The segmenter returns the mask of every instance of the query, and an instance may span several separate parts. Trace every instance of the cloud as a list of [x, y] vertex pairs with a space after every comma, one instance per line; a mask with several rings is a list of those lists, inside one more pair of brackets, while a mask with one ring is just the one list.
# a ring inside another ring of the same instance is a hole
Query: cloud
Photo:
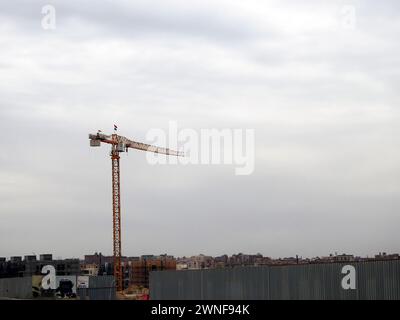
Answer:
[[[78, 256], [94, 251], [111, 254], [111, 203], [110, 166], [107, 147], [89, 149], [87, 135], [99, 129], [108, 132], [116, 122], [122, 134], [144, 142], [147, 130], [155, 127], [167, 129], [169, 120], [177, 120], [181, 128], [253, 128], [256, 132], [256, 171], [251, 177], [237, 177], [230, 166], [149, 166], [142, 152], [131, 152], [122, 158], [123, 253], [129, 255], [166, 252], [176, 255], [258, 252], [273, 256], [300, 255], [321, 255], [338, 250], [368, 255], [376, 251], [398, 251], [399, 236], [394, 226], [398, 225], [399, 191], [399, 87], [398, 3], [393, 1], [382, 4], [372, 1], [218, 1], [108, 1], [102, 2], [52, 1], [57, 13], [57, 29], [50, 31], [41, 29], [41, 1], [3, 1], [0, 5], [0, 121], [2, 131], [0, 162], [0, 216], [5, 223], [0, 224], [0, 254], [5, 256], [52, 251], [57, 255]], [[351, 4], [355, 6], [357, 22], [352, 31], [341, 26], [341, 7]]]

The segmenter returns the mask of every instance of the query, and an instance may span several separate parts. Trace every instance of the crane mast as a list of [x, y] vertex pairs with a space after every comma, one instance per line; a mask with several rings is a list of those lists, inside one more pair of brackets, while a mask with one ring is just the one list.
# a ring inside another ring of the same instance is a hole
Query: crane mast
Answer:
[[[113, 211], [113, 245], [114, 267], [114, 275], [116, 283], [117, 291], [121, 291], [123, 288], [123, 278], [121, 260], [121, 214], [120, 191], [120, 166], [119, 162], [120, 158], [119, 153], [117, 149], [117, 145], [113, 144], [111, 152], [112, 170], [112, 189]], [[116, 135], [113, 135], [113, 140], [117, 139]]]
[[122, 291], [124, 287], [123, 280], [123, 275], [121, 259], [121, 203], [120, 180], [120, 157], [119, 153], [126, 151], [130, 148], [156, 153], [179, 156], [183, 156], [185, 155], [181, 152], [137, 142], [126, 138], [115, 133], [111, 135], [106, 135], [99, 132], [96, 134], [89, 134], [90, 144], [91, 147], [99, 147], [103, 141], [103, 143], [111, 144], [111, 151], [110, 153], [112, 165], [112, 190], [113, 212], [113, 247], [114, 277], [117, 291]]

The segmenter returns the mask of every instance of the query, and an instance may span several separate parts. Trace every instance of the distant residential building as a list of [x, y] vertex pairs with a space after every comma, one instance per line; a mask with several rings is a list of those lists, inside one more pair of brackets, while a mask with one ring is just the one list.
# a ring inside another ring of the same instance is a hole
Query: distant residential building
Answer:
[[98, 276], [99, 274], [99, 266], [96, 264], [84, 264], [82, 265], [81, 266], [81, 274], [83, 275], [94, 276]]
[[46, 265], [52, 265], [56, 270], [56, 275], [79, 275], [81, 272], [80, 267], [80, 263], [79, 259], [62, 259], [52, 260], [52, 255], [41, 255], [39, 260], [28, 260], [24, 261], [25, 268], [24, 272], [24, 276], [40, 275], [42, 268]]
[[399, 254], [387, 254], [386, 252], [382, 252], [381, 254], [381, 252], [377, 255], [375, 255], [375, 259], [378, 260], [395, 260], [399, 259]]
[[113, 263], [113, 256], [105, 256], [101, 254], [103, 253], [97, 253], [97, 252], [92, 255], [85, 255], [84, 258], [84, 264], [95, 264], [98, 266], [104, 265], [106, 263]]
[[20, 256], [12, 256], [11, 258], [10, 256], [10, 260], [13, 264], [14, 263], [22, 262], [22, 257]]
[[199, 255], [190, 257], [187, 262], [188, 266], [188, 269], [205, 269], [214, 268], [214, 261], [213, 257], [209, 256], [206, 256], [202, 254]]
[[176, 270], [187, 270], [188, 268], [188, 264], [184, 262], [180, 262], [178, 263], [177, 261], [176, 266]]
[[39, 261], [35, 255], [24, 256], [26, 257], [23, 261], [21, 257], [11, 257], [9, 261], [4, 261], [0, 263], [0, 278], [19, 277], [29, 276], [36, 275], [41, 275], [42, 268], [47, 265], [51, 265], [55, 267], [57, 275], [79, 275], [81, 271], [80, 270], [80, 264], [79, 259], [75, 259], [53, 260], [51, 255], [48, 254], [44, 255], [40, 255]]
[[51, 261], [53, 260], [52, 255], [53, 254], [41, 254], [40, 257], [40, 259], [38, 260], [43, 261]]
[[215, 269], [216, 268], [223, 268], [227, 266], [228, 266], [228, 262], [229, 258], [227, 254], [220, 256], [214, 258]]
[[130, 262], [131, 273], [130, 274], [130, 284], [136, 286], [148, 288], [149, 286], [149, 274], [151, 271], [176, 270], [176, 260], [174, 257], [166, 255], [155, 256], [151, 255], [152, 256], [147, 255], [142, 257], [138, 260], [134, 260]]
[[333, 261], [336, 262], [351, 262], [355, 261], [354, 256], [355, 255], [344, 254], [340, 254], [342, 255], [336, 255], [333, 257]]
[[37, 260], [37, 256], [35, 255], [25, 255], [24, 257], [24, 261], [35, 261]]

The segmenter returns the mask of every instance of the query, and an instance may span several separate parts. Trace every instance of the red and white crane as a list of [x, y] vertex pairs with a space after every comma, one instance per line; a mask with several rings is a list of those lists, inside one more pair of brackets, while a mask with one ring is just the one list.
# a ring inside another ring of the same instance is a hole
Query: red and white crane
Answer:
[[[99, 131], [97, 134], [89, 134], [90, 144], [91, 147], [99, 147], [102, 143], [111, 144], [111, 150], [110, 154], [112, 163], [112, 189], [113, 211], [113, 245], [114, 267], [114, 276], [115, 278], [117, 291], [123, 291], [123, 278], [121, 260], [121, 196], [120, 189], [120, 168], [119, 161], [121, 152], [127, 152], [129, 148], [168, 155], [179, 156], [185, 156], [182, 152], [171, 150], [167, 148], [162, 148], [134, 141], [122, 136], [116, 134], [116, 133], [109, 135], [104, 134]], [[116, 131], [117, 127], [115, 125], [114, 130]]]

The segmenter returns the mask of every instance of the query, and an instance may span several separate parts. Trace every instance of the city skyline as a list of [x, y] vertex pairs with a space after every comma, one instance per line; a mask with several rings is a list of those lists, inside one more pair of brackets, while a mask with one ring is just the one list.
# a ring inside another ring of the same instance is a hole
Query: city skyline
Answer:
[[[259, 252], [249, 253], [251, 252], [246, 252], [224, 253], [216, 255], [207, 254], [206, 252], [187, 255], [175, 255], [167, 252], [161, 253], [151, 253], [136, 255], [122, 255], [123, 259], [139, 258], [152, 256], [157, 257], [165, 256], [172, 257], [178, 260], [181, 259], [197, 257], [202, 256], [214, 258], [219, 258], [224, 256], [231, 257], [243, 255], [244, 256], [255, 256], [260, 255], [265, 258], [269, 258], [273, 260], [296, 258], [307, 260], [307, 259], [324, 258], [339, 256], [352, 256], [356, 258], [368, 259], [383, 256], [397, 256], [400, 254], [396, 252], [391, 252], [379, 251], [366, 256], [351, 252], [333, 252], [311, 256], [304, 256], [300, 254], [296, 254], [291, 256], [273, 256]], [[82, 256], [71, 256], [65, 257], [55, 254], [49, 252], [37, 254], [33, 253], [27, 254], [14, 254], [10, 256], [5, 256], [0, 254], [0, 258], [4, 258], [9, 260], [12, 258], [19, 258], [24, 259], [28, 256], [30, 258], [34, 256], [37, 258], [43, 255], [51, 255], [54, 259], [59, 260], [78, 259], [82, 261], [87, 256], [97, 255], [111, 259], [113, 254], [105, 254], [100, 251], [95, 251], [91, 253], [86, 253]]]

